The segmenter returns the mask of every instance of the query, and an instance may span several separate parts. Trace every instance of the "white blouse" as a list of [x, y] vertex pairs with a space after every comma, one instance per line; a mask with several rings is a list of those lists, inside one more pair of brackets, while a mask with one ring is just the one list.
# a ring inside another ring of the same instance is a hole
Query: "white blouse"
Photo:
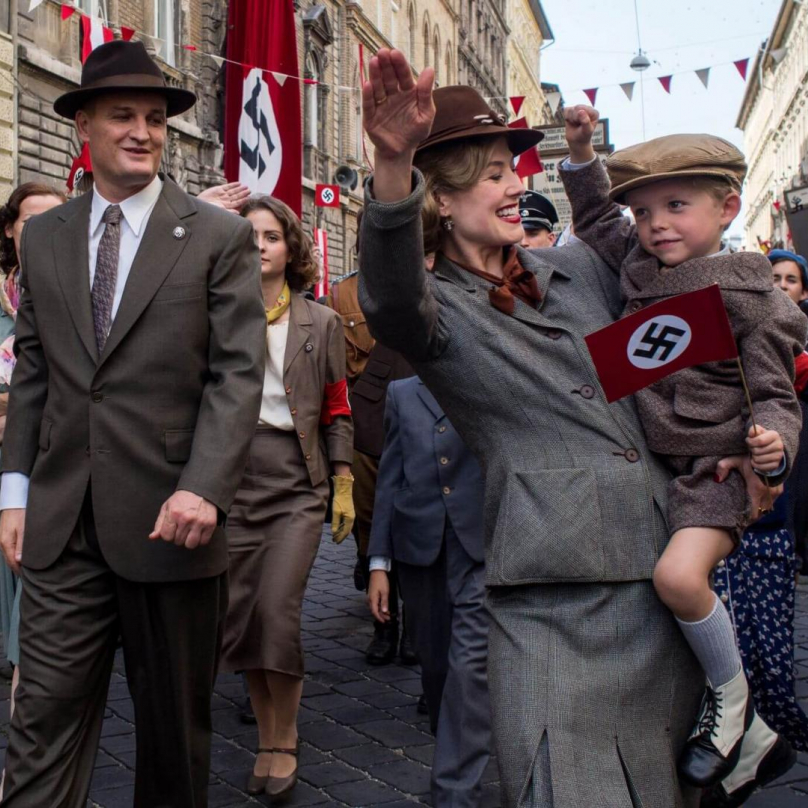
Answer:
[[294, 431], [294, 425], [288, 403], [283, 380], [283, 369], [288, 333], [289, 320], [283, 323], [272, 323], [267, 328], [267, 349], [261, 408], [259, 418], [259, 424], [268, 425], [283, 431]]

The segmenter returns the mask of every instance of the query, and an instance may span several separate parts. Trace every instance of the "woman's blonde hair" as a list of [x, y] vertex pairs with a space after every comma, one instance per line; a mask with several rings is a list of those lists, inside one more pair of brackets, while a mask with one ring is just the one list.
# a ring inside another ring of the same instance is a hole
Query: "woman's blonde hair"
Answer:
[[492, 137], [477, 137], [439, 144], [416, 154], [414, 162], [425, 178], [425, 196], [422, 212], [424, 250], [426, 254], [441, 250], [445, 232], [441, 215], [438, 196], [442, 193], [468, 190], [478, 182], [491, 158], [497, 139]]
[[285, 275], [292, 291], [301, 292], [311, 288], [319, 280], [320, 266], [313, 253], [313, 240], [303, 231], [301, 221], [288, 205], [276, 198], [269, 196], [251, 197], [241, 210], [241, 216], [246, 217], [254, 211], [263, 210], [272, 213], [281, 225], [290, 260], [287, 265]]

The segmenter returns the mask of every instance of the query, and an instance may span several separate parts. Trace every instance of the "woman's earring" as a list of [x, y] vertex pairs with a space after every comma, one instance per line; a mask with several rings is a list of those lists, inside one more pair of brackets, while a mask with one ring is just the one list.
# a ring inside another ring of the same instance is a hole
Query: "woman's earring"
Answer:
[[452, 231], [454, 228], [454, 223], [451, 217], [446, 217], [442, 222], [442, 227], [447, 231]]

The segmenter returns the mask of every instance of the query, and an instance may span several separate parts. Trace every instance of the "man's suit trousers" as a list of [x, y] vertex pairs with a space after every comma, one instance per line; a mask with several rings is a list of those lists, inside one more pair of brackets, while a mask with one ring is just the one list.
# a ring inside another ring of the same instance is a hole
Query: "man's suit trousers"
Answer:
[[432, 804], [437, 808], [476, 808], [482, 799], [482, 777], [491, 752], [491, 724], [487, 677], [487, 643], [488, 619], [485, 606], [484, 565], [470, 557], [457, 537], [447, 517], [443, 548], [436, 562], [428, 568], [398, 563], [399, 584], [407, 616], [407, 629], [413, 638], [422, 662], [422, 678], [433, 733], [436, 737], [432, 773]]
[[105, 562], [98, 543], [88, 491], [78, 523], [63, 553], [54, 564], [43, 570], [23, 569], [20, 676], [6, 759], [3, 808], [84, 808], [89, 791], [117, 643], [121, 637], [128, 686], [134, 703], [137, 748], [134, 808], [203, 808], [207, 807], [211, 729], [210, 701], [215, 678], [227, 601], [227, 575], [176, 583], [135, 583], [116, 576]]

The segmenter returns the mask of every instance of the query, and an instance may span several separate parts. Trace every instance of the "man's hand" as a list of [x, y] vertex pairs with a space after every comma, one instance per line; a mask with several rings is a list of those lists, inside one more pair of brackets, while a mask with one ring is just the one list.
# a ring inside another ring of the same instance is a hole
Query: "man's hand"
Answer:
[[596, 156], [591, 144], [594, 132], [599, 120], [599, 112], [589, 105], [577, 105], [570, 108], [566, 108], [564, 112], [565, 120], [565, 134], [570, 150], [570, 160], [574, 163], [584, 163], [590, 161]]
[[4, 509], [0, 514], [0, 543], [7, 565], [16, 575], [20, 575], [20, 564], [22, 556], [26, 510], [25, 508]]
[[752, 467], [756, 470], [766, 472], [776, 471], [782, 464], [784, 453], [784, 444], [778, 432], [758, 426], [750, 427], [746, 442], [750, 450]]
[[389, 598], [390, 588], [388, 574], [383, 570], [373, 570], [370, 574], [370, 580], [367, 597], [368, 604], [375, 620], [382, 623], [390, 621], [391, 617], [389, 611]]
[[746, 454], [724, 458], [717, 464], [716, 473], [716, 482], [723, 482], [733, 469], [741, 473], [746, 484], [747, 494], [751, 503], [751, 517], [754, 522], [765, 514], [772, 510], [774, 502], [783, 491], [783, 484], [767, 486], [753, 470], [750, 457]]
[[209, 544], [217, 523], [217, 509], [212, 503], [189, 491], [178, 490], [163, 504], [156, 521], [154, 529], [149, 536], [150, 540], [160, 539], [188, 549], [192, 549]]

